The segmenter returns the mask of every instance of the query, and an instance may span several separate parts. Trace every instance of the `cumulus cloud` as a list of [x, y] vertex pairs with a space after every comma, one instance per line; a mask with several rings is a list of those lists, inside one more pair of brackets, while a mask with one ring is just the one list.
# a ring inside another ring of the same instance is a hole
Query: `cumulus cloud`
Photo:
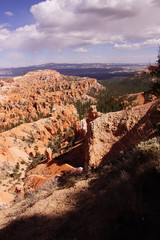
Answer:
[[2, 23], [4, 24], [0, 24], [0, 29], [2, 29], [2, 28], [10, 26], [10, 24], [6, 23]]
[[154, 2], [156, 6], [160, 7], [160, 1], [158, 0], [153, 0], [153, 4]]
[[143, 47], [155, 46], [159, 46], [160, 44], [160, 39], [151, 39], [144, 41], [140, 43], [129, 43], [119, 44], [115, 44], [114, 47], [115, 49], [124, 50], [135, 50], [139, 49]]
[[88, 52], [88, 50], [84, 48], [76, 48], [78, 49], [74, 49], [73, 52], [86, 53]]
[[8, 11], [7, 10], [4, 14], [8, 16], [14, 16], [14, 14], [12, 12]]
[[132, 44], [128, 43], [124, 43], [126, 44], [115, 44], [114, 47], [115, 49], [124, 50], [136, 50], [141, 48], [141, 44], [137, 43]]
[[[47, 0], [34, 5], [33, 5], [30, 10], [35, 20], [35, 24], [26, 26], [10, 31], [4, 26], [0, 28], [0, 48], [13, 49], [21, 49], [25, 48], [34, 52], [42, 47], [47, 47], [55, 49], [72, 48], [77, 48], [73, 51], [79, 51], [84, 52], [86, 46], [93, 45], [110, 43], [115, 44], [114, 48], [119, 49], [138, 49], [145, 46], [155, 46], [155, 44], [159, 43], [160, 27], [159, 9], [156, 5], [160, 2], [156, 0], [97, 0]], [[141, 41], [141, 44], [135, 43], [133, 44], [127, 43], [133, 41]], [[11, 16], [12, 12], [5, 12]]]

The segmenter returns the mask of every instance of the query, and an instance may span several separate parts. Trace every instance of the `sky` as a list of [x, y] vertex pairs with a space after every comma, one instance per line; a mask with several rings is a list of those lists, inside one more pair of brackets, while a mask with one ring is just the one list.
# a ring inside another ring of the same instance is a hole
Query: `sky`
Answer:
[[0, 68], [5, 67], [16, 67], [34, 65], [34, 64], [55, 63], [143, 63], [147, 64], [152, 63], [156, 63], [157, 56], [160, 43], [160, 0], [25, 0], [6, 0], [1, 2], [0, 15]]

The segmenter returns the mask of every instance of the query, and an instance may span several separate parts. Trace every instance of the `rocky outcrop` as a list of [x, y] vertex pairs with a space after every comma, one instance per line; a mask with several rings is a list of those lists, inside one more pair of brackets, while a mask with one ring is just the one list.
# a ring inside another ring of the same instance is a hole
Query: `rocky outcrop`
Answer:
[[9, 81], [5, 80], [1, 81], [0, 86], [0, 132], [10, 129], [25, 122], [32, 122], [37, 120], [43, 117], [47, 117], [51, 115], [54, 110], [65, 104], [81, 99], [82, 103], [92, 99], [91, 97], [87, 95], [93, 88], [97, 91], [103, 88], [100, 84], [98, 84], [96, 79], [86, 78], [88, 77], [81, 78], [79, 77], [65, 76], [53, 70], [40, 70], [38, 71], [29, 72], [22, 76], [15, 77]]
[[139, 142], [152, 136], [156, 132], [154, 127], [160, 120], [160, 111], [159, 113], [160, 100], [153, 102], [144, 105], [138, 106], [128, 110], [123, 110], [118, 112], [114, 112], [103, 114], [98, 118], [93, 121], [89, 123], [89, 129], [87, 134], [85, 154], [85, 169], [87, 170], [88, 168], [100, 166], [103, 162], [107, 162], [110, 159], [118, 156], [121, 151], [126, 151], [129, 147], [133, 146]]
[[49, 184], [50, 183], [54, 183], [65, 171], [65, 173], [69, 172], [71, 173], [75, 171], [75, 168], [68, 164], [60, 164], [57, 162], [53, 162], [49, 165], [45, 163], [43, 164], [39, 164], [38, 166], [27, 173], [29, 175], [25, 178], [24, 183], [24, 187], [25, 191], [30, 191], [37, 190], [45, 185]]
[[[80, 121], [77, 111], [73, 104], [68, 104], [79, 99], [83, 102], [90, 100], [94, 103], [93, 98], [88, 95], [92, 90], [97, 91], [103, 89], [95, 79], [64, 76], [55, 71], [50, 70], [34, 71], [7, 81], [2, 81], [0, 85], [0, 125], [1, 129], [0, 138], [0, 165], [1, 191], [3, 197], [3, 193], [10, 193], [11, 200], [15, 196], [20, 199], [24, 197], [24, 191], [30, 191], [37, 190], [44, 186], [49, 185], [53, 183], [66, 172], [73, 174], [77, 174], [82, 173], [83, 169], [87, 170], [92, 167], [97, 167], [109, 159], [117, 156], [120, 152], [137, 143], [144, 138], [151, 136], [154, 132], [153, 125], [159, 121], [159, 115], [158, 108], [159, 100], [148, 104], [130, 109], [129, 99], [135, 100], [132, 105], [143, 104], [144, 100], [143, 93], [128, 95], [123, 111], [105, 114], [98, 113], [95, 104], [91, 106], [88, 113], [88, 118]], [[10, 204], [10, 200], [8, 202], [3, 200], [2, 207]]]
[[72, 175], [75, 175], [80, 174], [83, 172], [84, 164], [84, 145], [83, 140], [82, 142], [78, 142], [75, 146], [71, 147], [68, 151], [55, 157], [55, 155], [51, 157], [51, 149], [47, 149], [46, 156], [47, 154], [47, 159], [32, 169], [27, 172], [27, 177], [25, 178], [24, 185], [25, 191], [30, 191], [37, 190], [41, 188], [43, 188], [51, 184], [54, 184], [63, 174], [68, 173]]
[[[71, 103], [79, 99], [83, 102], [90, 100], [94, 102], [94, 99], [87, 94], [93, 90], [99, 91], [104, 88], [96, 82], [98, 80], [85, 77], [84, 78], [62, 75], [56, 71], [47, 69], [45, 70], [32, 71], [12, 79], [5, 79], [0, 81], [0, 172], [1, 182], [0, 184], [2, 192], [7, 192], [14, 188], [19, 180], [22, 184], [25, 177], [26, 171], [28, 176], [25, 185], [37, 187], [47, 182], [57, 174], [63, 174], [63, 171], [76, 171], [77, 167], [84, 167], [84, 159], [77, 149], [73, 150], [74, 154], [65, 153], [62, 157], [63, 159], [61, 163], [52, 160], [57, 157], [65, 151], [72, 147], [69, 143], [76, 128], [76, 125], [80, 125], [76, 108]], [[34, 169], [34, 173], [27, 170], [36, 166], [33, 163], [44, 157], [46, 164], [40, 164]], [[17, 195], [17, 190], [11, 192]], [[43, 169], [40, 172], [40, 165]], [[39, 159], [35, 158], [39, 155]], [[76, 155], [79, 154], [79, 159]], [[80, 135], [79, 141], [82, 137]], [[76, 159], [77, 163], [73, 160]], [[56, 147], [54, 149], [54, 143]], [[37, 168], [39, 169], [37, 173]]]
[[89, 111], [88, 110], [87, 124], [87, 129], [89, 129], [89, 126], [90, 122], [101, 116], [101, 114], [102, 113], [98, 112], [97, 111], [96, 105], [91, 105]]
[[[77, 112], [76, 108], [72, 105], [66, 105], [68, 106], [63, 106], [54, 111], [49, 118], [43, 118], [33, 123], [24, 123], [19, 126], [7, 131], [0, 134], [0, 175], [1, 181], [0, 186], [1, 190], [7, 192], [17, 181], [21, 182], [25, 176], [25, 173], [32, 161], [32, 157], [33, 157], [38, 153], [40, 157], [44, 155], [47, 149], [47, 162], [50, 162], [57, 154], [52, 150], [48, 148], [49, 143], [53, 144], [56, 139], [63, 138], [72, 129], [74, 129], [75, 123], [79, 121]], [[51, 176], [56, 175], [56, 170], [55, 170], [58, 165], [54, 164], [52, 170]], [[63, 166], [59, 166], [59, 172], [63, 171]]]

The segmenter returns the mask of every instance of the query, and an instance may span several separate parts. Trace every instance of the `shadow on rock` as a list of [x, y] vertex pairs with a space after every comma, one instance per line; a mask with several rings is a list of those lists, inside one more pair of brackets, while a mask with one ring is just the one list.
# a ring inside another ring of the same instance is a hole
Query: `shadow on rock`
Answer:
[[7, 227], [0, 231], [0, 239], [7, 240], [19, 240], [17, 239], [29, 240], [94, 240], [158, 240], [160, 233], [160, 180], [159, 159], [159, 155], [143, 156], [138, 152], [132, 154], [132, 157], [124, 156], [96, 171], [84, 176], [90, 179], [89, 183], [89, 187], [78, 193], [76, 199], [75, 207], [74, 209], [58, 217], [50, 214], [50, 216], [35, 215], [27, 218], [20, 218], [10, 223]]

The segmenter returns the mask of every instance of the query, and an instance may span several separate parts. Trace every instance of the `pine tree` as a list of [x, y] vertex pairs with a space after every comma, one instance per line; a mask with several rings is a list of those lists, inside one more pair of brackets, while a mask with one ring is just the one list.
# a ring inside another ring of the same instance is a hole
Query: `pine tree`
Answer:
[[158, 59], [157, 60], [158, 68], [160, 68], [160, 45], [158, 51], [158, 56], [157, 57]]

